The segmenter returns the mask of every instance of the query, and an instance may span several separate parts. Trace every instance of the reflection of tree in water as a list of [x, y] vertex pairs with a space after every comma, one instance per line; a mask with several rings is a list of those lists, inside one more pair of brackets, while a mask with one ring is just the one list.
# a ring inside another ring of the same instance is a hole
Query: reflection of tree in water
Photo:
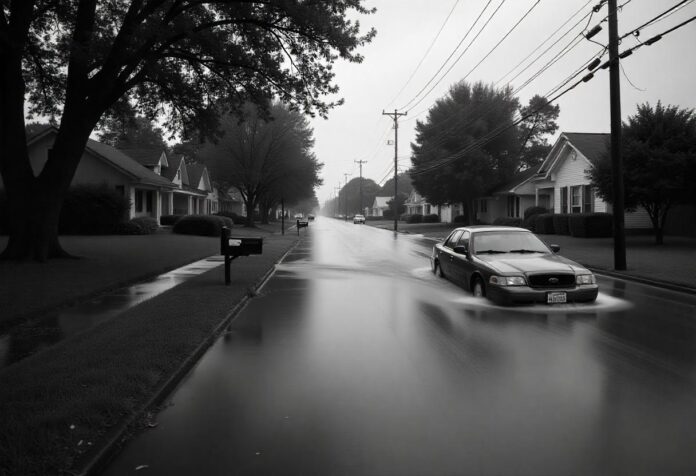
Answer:
[[44, 349], [53, 345], [64, 338], [64, 334], [58, 322], [58, 315], [52, 315], [39, 320], [30, 321], [20, 325], [10, 331], [10, 335], [9, 348], [4, 362], [0, 363], [4, 366], [16, 362]]

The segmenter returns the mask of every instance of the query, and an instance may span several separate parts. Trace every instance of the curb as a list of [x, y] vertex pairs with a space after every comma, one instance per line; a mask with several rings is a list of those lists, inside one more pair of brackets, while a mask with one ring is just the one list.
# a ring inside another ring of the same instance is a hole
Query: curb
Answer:
[[86, 476], [95, 475], [106, 467], [122, 448], [123, 444], [128, 440], [124, 437], [131, 432], [150, 410], [154, 409], [161, 405], [173, 392], [228, 326], [246, 306], [251, 298], [250, 294], [255, 294], [262, 288], [275, 272], [278, 264], [282, 262], [299, 244], [299, 239], [264, 273], [262, 277], [253, 283], [248, 292], [227, 314], [224, 318], [206, 339], [204, 339], [194, 351], [171, 376], [156, 389], [148, 400], [126, 420], [108, 433], [105, 444], [97, 451], [79, 465], [79, 469], [69, 473], [76, 476]]
[[594, 267], [586, 266], [591, 271], [596, 274], [638, 283], [651, 286], [688, 294], [696, 294], [696, 288], [676, 283], [640, 277], [640, 276], [631, 275], [619, 272]]

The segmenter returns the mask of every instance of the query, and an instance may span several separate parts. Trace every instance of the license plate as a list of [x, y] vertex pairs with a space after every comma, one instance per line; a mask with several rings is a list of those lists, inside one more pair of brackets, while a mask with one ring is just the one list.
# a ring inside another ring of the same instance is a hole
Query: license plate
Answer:
[[547, 293], [547, 304], [566, 303], [567, 301], [567, 297], [565, 292], [551, 292]]

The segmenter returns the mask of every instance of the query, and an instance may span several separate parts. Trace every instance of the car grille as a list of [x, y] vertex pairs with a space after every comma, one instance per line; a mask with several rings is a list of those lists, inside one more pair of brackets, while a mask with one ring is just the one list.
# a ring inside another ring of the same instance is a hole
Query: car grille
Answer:
[[528, 276], [530, 287], [549, 288], [561, 288], [575, 285], [575, 274], [535, 274]]

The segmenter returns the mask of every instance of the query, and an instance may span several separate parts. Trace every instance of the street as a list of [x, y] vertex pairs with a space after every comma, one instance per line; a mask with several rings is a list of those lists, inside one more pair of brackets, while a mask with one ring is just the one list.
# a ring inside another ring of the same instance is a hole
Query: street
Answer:
[[196, 366], [156, 418], [157, 425], [134, 437], [103, 474], [187, 475], [192, 474], [402, 475], [493, 474], [537, 475], [626, 474], [696, 474], [696, 297], [606, 277], [599, 277], [600, 295], [594, 304], [500, 308], [431, 273], [428, 258], [433, 243], [425, 239], [321, 217], [301, 231], [301, 243], [277, 266], [277, 271]]

